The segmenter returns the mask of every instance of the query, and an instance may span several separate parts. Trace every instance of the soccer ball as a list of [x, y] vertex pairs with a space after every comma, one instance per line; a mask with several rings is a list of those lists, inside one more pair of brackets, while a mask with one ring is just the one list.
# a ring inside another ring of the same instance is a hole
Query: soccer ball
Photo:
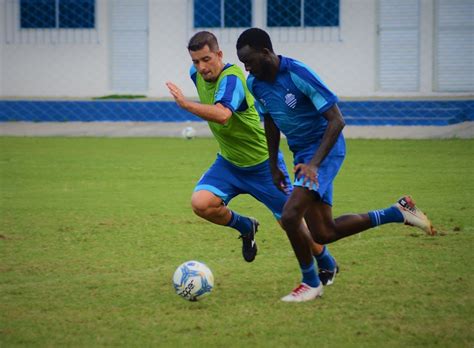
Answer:
[[187, 261], [179, 266], [176, 270], [173, 276], [173, 283], [176, 293], [183, 298], [190, 301], [194, 301], [210, 293], [214, 285], [214, 278], [212, 272], [205, 264], [198, 261]]
[[182, 130], [182, 136], [187, 139], [191, 139], [195, 137], [196, 135], [196, 130], [192, 127], [188, 126]]

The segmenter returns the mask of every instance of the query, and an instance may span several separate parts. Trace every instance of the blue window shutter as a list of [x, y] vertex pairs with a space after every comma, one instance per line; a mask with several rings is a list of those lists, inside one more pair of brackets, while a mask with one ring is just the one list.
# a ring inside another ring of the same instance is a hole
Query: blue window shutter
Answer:
[[304, 0], [304, 25], [308, 27], [318, 27], [323, 26], [328, 27], [339, 26], [339, 12], [340, 0]]
[[56, 0], [20, 0], [20, 22], [21, 28], [27, 29], [34, 28], [56, 28]]
[[194, 28], [204, 28], [208, 27], [210, 28], [221, 27], [221, 2], [218, 0], [194, 0]]
[[224, 13], [224, 27], [252, 27], [252, 0], [225, 0]]
[[95, 24], [95, 0], [59, 0], [59, 28], [94, 28]]
[[267, 0], [267, 27], [297, 27], [301, 26], [301, 0]]

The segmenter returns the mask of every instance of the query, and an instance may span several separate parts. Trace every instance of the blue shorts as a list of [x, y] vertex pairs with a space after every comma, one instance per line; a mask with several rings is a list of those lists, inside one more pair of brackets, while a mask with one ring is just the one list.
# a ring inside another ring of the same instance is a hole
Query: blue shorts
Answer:
[[[321, 200], [327, 204], [333, 206], [333, 182], [343, 163], [345, 156], [344, 154], [338, 154], [330, 153], [323, 161], [318, 169], [317, 175], [318, 179], [318, 184], [312, 184], [306, 183], [304, 186], [316, 192]], [[314, 146], [294, 154], [294, 164], [303, 163], [309, 163], [313, 157], [316, 151], [316, 146]], [[293, 185], [296, 186], [303, 187], [303, 181], [304, 177], [297, 179], [295, 174], [295, 180]]]
[[257, 165], [249, 167], [238, 167], [228, 161], [218, 154], [216, 159], [212, 166], [203, 175], [195, 187], [194, 192], [202, 190], [209, 191], [223, 200], [224, 204], [228, 204], [230, 200], [240, 194], [249, 194], [251, 195], [270, 209], [276, 218], [280, 219], [284, 206], [292, 188], [291, 182], [287, 172], [286, 166], [281, 153], [279, 152], [278, 165], [285, 175], [288, 193], [281, 192], [273, 183], [272, 177], [269, 164], [267, 160]]

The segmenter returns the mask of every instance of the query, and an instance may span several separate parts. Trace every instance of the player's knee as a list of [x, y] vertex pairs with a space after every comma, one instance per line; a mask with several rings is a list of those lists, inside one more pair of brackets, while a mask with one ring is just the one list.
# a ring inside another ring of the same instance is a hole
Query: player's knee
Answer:
[[294, 226], [298, 226], [300, 222], [300, 220], [296, 210], [292, 209], [285, 209], [281, 217], [281, 224], [284, 229], [287, 230], [294, 228]]
[[328, 244], [331, 240], [330, 236], [327, 234], [323, 233], [319, 233], [315, 236], [313, 236], [314, 241], [319, 244], [322, 245]]
[[335, 229], [329, 227], [327, 228], [319, 228], [316, 233], [312, 233], [313, 239], [316, 243], [323, 245], [328, 244], [334, 241], [336, 232]]
[[205, 217], [208, 215], [209, 205], [207, 201], [201, 199], [200, 198], [193, 195], [192, 199], [191, 200], [191, 205], [193, 212], [197, 215], [201, 217]]

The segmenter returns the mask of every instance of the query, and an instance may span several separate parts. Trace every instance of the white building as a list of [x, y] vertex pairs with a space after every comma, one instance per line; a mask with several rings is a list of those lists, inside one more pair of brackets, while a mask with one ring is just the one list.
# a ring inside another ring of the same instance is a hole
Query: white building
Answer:
[[[67, 8], [62, 0], [44, 0], [53, 2], [50, 7], [36, 8], [33, 0], [0, 0], [0, 97], [91, 97], [112, 94], [143, 94], [153, 98], [169, 97], [164, 83], [170, 80], [180, 85], [186, 95], [195, 97], [196, 93], [188, 74], [191, 62], [186, 48], [189, 37], [201, 29], [194, 25], [216, 25], [221, 27], [206, 28], [217, 35], [227, 62], [238, 63], [235, 48], [237, 38], [244, 28], [224, 27], [245, 24], [266, 29], [271, 35], [276, 53], [299, 59], [312, 67], [339, 96], [368, 98], [379, 97], [426, 97], [442, 95], [474, 95], [474, 0], [250, 0], [246, 1], [211, 0], [75, 0], [75, 8]], [[330, 23], [323, 23], [318, 15], [330, 10]], [[195, 6], [202, 7], [198, 14], [193, 13]]]

